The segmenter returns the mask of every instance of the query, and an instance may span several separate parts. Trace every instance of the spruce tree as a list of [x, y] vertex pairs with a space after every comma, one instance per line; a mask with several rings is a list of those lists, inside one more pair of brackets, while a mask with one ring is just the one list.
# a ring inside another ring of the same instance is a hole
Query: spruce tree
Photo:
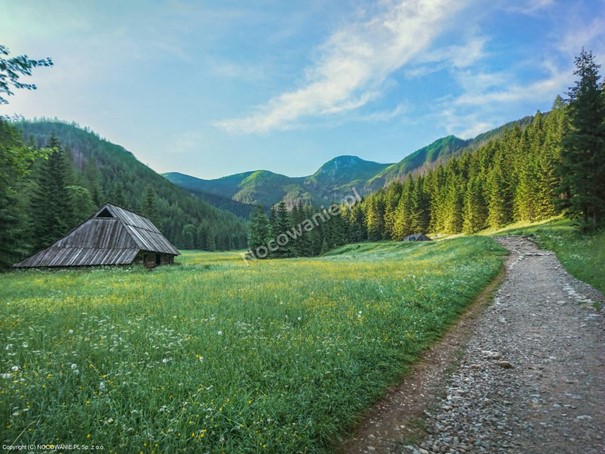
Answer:
[[493, 156], [496, 161], [490, 172], [487, 185], [488, 211], [488, 223], [491, 228], [500, 228], [508, 224], [512, 221], [512, 199], [509, 185], [502, 162], [503, 158], [502, 154]]
[[96, 161], [94, 158], [88, 161], [85, 170], [85, 176], [88, 184], [88, 188], [94, 205], [97, 209], [105, 202], [105, 198], [101, 183], [101, 179], [97, 168]]
[[592, 52], [583, 49], [575, 60], [576, 68], [574, 74], [579, 78], [568, 93], [569, 97], [568, 103], [569, 121], [563, 140], [559, 172], [562, 182], [561, 190], [567, 195], [563, 202], [563, 207], [566, 208], [569, 216], [579, 221], [583, 230], [591, 230], [602, 224], [605, 219], [605, 101], [604, 87], [600, 83], [599, 67], [594, 60]]
[[292, 218], [292, 225], [298, 230], [298, 226], [302, 226], [300, 230], [301, 234], [297, 239], [292, 241], [294, 255], [300, 257], [311, 256], [312, 252], [311, 239], [309, 233], [302, 228], [303, 223], [306, 218], [304, 207], [301, 201], [300, 203], [294, 205], [291, 216]]
[[385, 239], [392, 239], [394, 236], [395, 214], [401, 195], [403, 186], [398, 182], [394, 182], [386, 189], [385, 206], [384, 221]]
[[404, 183], [401, 196], [397, 206], [394, 218], [393, 239], [397, 240], [401, 240], [412, 233], [412, 195], [415, 185], [414, 180], [411, 176]]
[[367, 239], [367, 232], [365, 228], [365, 221], [364, 212], [362, 207], [360, 203], [356, 203], [350, 210], [348, 218], [349, 225], [348, 234], [349, 242], [354, 243], [360, 242]]
[[35, 161], [45, 156], [49, 151], [24, 146], [19, 131], [12, 126], [6, 119], [0, 116], [0, 269], [7, 268], [29, 251], [29, 230], [26, 222], [30, 216], [27, 197], [30, 191], [28, 177]]
[[154, 223], [156, 223], [158, 220], [156, 201], [156, 195], [154, 190], [151, 185], [147, 185], [143, 194], [141, 204], [141, 208], [142, 214]]
[[47, 247], [67, 233], [70, 229], [74, 227], [73, 222], [74, 215], [68, 188], [69, 182], [70, 168], [67, 158], [56, 137], [52, 136], [49, 143], [49, 147], [52, 151], [47, 160], [42, 163], [38, 172], [36, 180], [37, 186], [31, 199], [32, 225], [32, 230], [34, 241], [34, 249], [38, 250]]
[[108, 195], [108, 202], [120, 207], [126, 208], [127, 203], [123, 185], [122, 183], [116, 181], [112, 185]]
[[92, 215], [97, 207], [93, 202], [91, 194], [87, 188], [77, 185], [70, 185], [66, 187], [68, 192], [72, 210], [73, 217], [70, 221], [70, 225], [74, 226], [82, 222]]
[[[271, 227], [263, 206], [257, 205], [250, 219], [248, 235], [248, 246], [250, 250], [256, 253], [257, 248], [264, 246], [267, 247], [267, 243], [271, 238]], [[260, 256], [256, 258], [266, 258]]]
[[537, 219], [546, 219], [555, 216], [558, 212], [556, 204], [560, 182], [557, 172], [557, 164], [559, 160], [561, 151], [561, 143], [563, 131], [563, 125], [566, 120], [565, 106], [561, 97], [557, 96], [552, 109], [546, 120], [545, 129], [545, 137], [543, 149], [538, 159], [538, 190], [536, 196]]
[[369, 199], [366, 208], [367, 236], [370, 241], [378, 241], [383, 239], [384, 227], [384, 217], [383, 219], [384, 205], [382, 198], [381, 200], [380, 194], [377, 194]]
[[444, 219], [444, 230], [449, 233], [458, 233], [462, 232], [463, 220], [464, 192], [465, 188], [460, 176], [456, 175], [456, 171], [454, 168], [450, 168], [450, 172], [446, 174], [447, 181], [447, 185], [445, 189], [445, 194], [443, 207]]
[[417, 181], [411, 196], [411, 230], [420, 233], [426, 233], [428, 230], [430, 222], [430, 200], [425, 188], [426, 181], [424, 177], [419, 177]]
[[484, 191], [482, 183], [479, 177], [477, 176], [468, 181], [464, 197], [464, 210], [463, 232], [469, 234], [475, 233], [485, 228], [486, 226], [487, 212], [487, 208], [483, 192]]
[[192, 224], [187, 224], [183, 227], [181, 237], [181, 241], [184, 249], [195, 249], [196, 240], [195, 235], [196, 237], [196, 227]]
[[277, 257], [289, 257], [293, 255], [291, 240], [287, 233], [291, 227], [291, 219], [285, 201], [282, 200], [278, 205], [276, 211], [275, 229], [272, 233], [275, 240], [278, 246], [278, 248], [274, 255]]

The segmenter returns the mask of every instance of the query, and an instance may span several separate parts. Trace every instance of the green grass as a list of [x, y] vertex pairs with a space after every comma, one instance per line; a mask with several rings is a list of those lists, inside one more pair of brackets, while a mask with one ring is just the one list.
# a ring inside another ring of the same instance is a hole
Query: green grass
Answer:
[[566, 269], [577, 278], [590, 284], [601, 292], [605, 294], [605, 230], [596, 233], [582, 234], [569, 220], [557, 219], [552, 221], [534, 225], [524, 226], [518, 224], [491, 234], [516, 234], [531, 235], [542, 248], [553, 251]]
[[358, 415], [398, 381], [421, 351], [433, 342], [499, 272], [504, 251], [490, 238], [473, 237], [428, 243], [372, 243], [342, 248], [323, 258], [261, 261], [247, 265], [237, 253], [185, 252], [177, 266], [159, 268], [151, 273], [139, 268], [15, 272], [0, 276], [0, 430], [3, 444], [69, 443], [103, 446], [107, 452], [263, 452], [325, 452], [353, 426]]

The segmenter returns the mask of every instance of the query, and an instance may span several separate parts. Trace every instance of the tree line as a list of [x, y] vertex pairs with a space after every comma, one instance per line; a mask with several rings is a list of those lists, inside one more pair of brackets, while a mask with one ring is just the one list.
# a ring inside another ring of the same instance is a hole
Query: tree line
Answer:
[[[284, 257], [317, 255], [344, 244], [364, 241], [401, 240], [412, 234], [424, 232], [457, 233], [474, 233], [489, 227], [498, 228], [517, 221], [536, 221], [549, 218], [560, 212], [556, 200], [560, 182], [556, 172], [565, 115], [563, 101], [558, 97], [551, 112], [547, 114], [537, 113], [528, 126], [516, 125], [477, 150], [464, 153], [429, 171], [410, 175], [400, 182], [396, 182], [367, 196], [360, 202], [350, 207], [343, 206], [340, 214], [319, 227], [269, 255], [273, 257]], [[315, 211], [310, 205], [296, 206], [290, 212], [283, 201], [267, 215], [260, 206], [249, 221], [249, 246], [253, 251], [291, 229], [305, 218], [310, 218]]]
[[[534, 222], [563, 214], [576, 221], [583, 231], [599, 228], [605, 222], [605, 87], [601, 82], [593, 54], [584, 50], [576, 60], [576, 83], [569, 91], [567, 100], [557, 96], [551, 111], [545, 114], [538, 112], [529, 123], [517, 123], [476, 150], [468, 151], [433, 169], [407, 175], [404, 179], [369, 195], [361, 202], [351, 207], [343, 207], [339, 216], [331, 219], [325, 228], [305, 234], [310, 238], [297, 239], [299, 246], [285, 247], [269, 255], [275, 257], [317, 255], [330, 248], [361, 241], [401, 240], [409, 235], [422, 232], [472, 234], [487, 228], [500, 228], [518, 221]], [[308, 206], [287, 212], [281, 203], [268, 220], [261, 206], [251, 218], [249, 229], [249, 247], [253, 250], [295, 225], [300, 215], [309, 216], [314, 210]]]
[[346, 234], [347, 228], [345, 218], [337, 214], [332, 216], [324, 206], [316, 210], [310, 203], [303, 203], [295, 204], [289, 211], [285, 202], [281, 201], [280, 203], [272, 207], [268, 216], [263, 206], [258, 205], [250, 218], [248, 242], [252, 258], [279, 258], [316, 256], [347, 243], [348, 239]]

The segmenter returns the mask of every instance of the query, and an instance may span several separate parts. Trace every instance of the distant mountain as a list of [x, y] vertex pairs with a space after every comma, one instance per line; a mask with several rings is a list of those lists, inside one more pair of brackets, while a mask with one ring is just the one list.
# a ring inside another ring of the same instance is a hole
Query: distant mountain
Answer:
[[269, 207], [284, 199], [290, 206], [297, 201], [306, 201], [317, 204], [330, 202], [339, 200], [351, 192], [353, 187], [362, 192], [365, 185], [372, 176], [389, 166], [389, 164], [381, 164], [364, 160], [354, 156], [339, 156], [327, 162], [311, 176], [305, 177], [289, 177], [264, 170], [237, 174], [217, 179], [209, 180], [200, 179], [176, 172], [163, 174], [169, 181], [203, 199], [209, 195], [229, 198], [234, 201], [247, 205], [260, 204]]
[[[51, 136], [56, 136], [62, 147], [70, 152], [74, 173], [74, 183], [89, 190], [96, 206], [108, 201], [136, 212], [142, 212], [144, 194], [147, 188], [153, 188], [157, 217], [153, 220], [165, 236], [178, 247], [208, 249], [222, 249], [241, 248], [246, 246], [247, 227], [240, 217], [248, 216], [245, 212], [239, 217], [212, 205], [221, 205], [218, 200], [205, 200], [201, 197], [193, 197], [185, 191], [170, 182], [136, 159], [134, 155], [122, 147], [103, 139], [90, 130], [75, 125], [53, 120], [40, 120], [38, 121], [19, 121], [14, 124], [22, 132], [25, 142], [42, 147], [47, 146]], [[236, 204], [227, 197], [225, 203]]]
[[[264, 170], [247, 172], [210, 180], [201, 179], [175, 172], [163, 174], [165, 178], [202, 199], [219, 206], [224, 206], [224, 198], [239, 203], [229, 211], [237, 214], [250, 209], [250, 205], [259, 204], [269, 207], [284, 199], [289, 206], [298, 201], [306, 201], [316, 204], [324, 204], [339, 201], [354, 188], [362, 195], [367, 195], [395, 181], [399, 181], [416, 172], [425, 172], [462, 153], [474, 150], [489, 141], [498, 138], [507, 130], [516, 126], [525, 126], [530, 123], [533, 117], [526, 117], [520, 120], [512, 122], [468, 140], [464, 140], [452, 135], [439, 139], [428, 145], [413, 152], [395, 164], [384, 164], [364, 160], [355, 156], [339, 156], [325, 163], [312, 175], [305, 177], [290, 177]], [[212, 197], [218, 197], [223, 205], [214, 202]]]
[[254, 205], [242, 203], [227, 197], [196, 190], [187, 190], [191, 195], [209, 204], [218, 208], [229, 212], [243, 219], [249, 219], [250, 216], [254, 209]]
[[360, 192], [364, 192], [364, 189], [369, 180], [379, 173], [390, 167], [390, 164], [382, 164], [364, 160], [355, 156], [339, 156], [323, 164], [313, 175], [306, 177], [304, 183], [307, 191], [318, 194], [323, 201], [333, 201], [343, 197], [350, 192], [354, 188]]
[[305, 194], [300, 191], [304, 179], [298, 178], [292, 178], [264, 170], [252, 171], [211, 180], [206, 180], [179, 173], [167, 173], [163, 175], [167, 180], [201, 198], [210, 196], [228, 198], [240, 204], [251, 206], [259, 203], [266, 206], [272, 206], [283, 199], [304, 198]]
[[366, 188], [367, 193], [378, 189], [393, 181], [401, 180], [411, 173], [418, 170], [427, 170], [457, 154], [468, 145], [471, 141], [461, 139], [452, 135], [439, 139], [429, 145], [418, 150], [407, 156], [398, 163], [390, 166], [370, 179]]

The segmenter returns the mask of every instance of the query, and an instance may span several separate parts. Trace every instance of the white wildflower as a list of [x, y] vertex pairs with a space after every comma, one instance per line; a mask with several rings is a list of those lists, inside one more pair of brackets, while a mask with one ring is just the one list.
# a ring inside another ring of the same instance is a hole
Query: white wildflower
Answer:
[[12, 365], [11, 370], [14, 372], [18, 372], [20, 370], [19, 366], [15, 366], [17, 365], [13, 366]]
[[106, 386], [104, 381], [101, 380], [99, 383], [99, 389], [100, 391], [104, 391], [106, 390]]
[[22, 348], [28, 348], [28, 346], [29, 346], [27, 342], [23, 342], [22, 346], [24, 347]]
[[12, 374], [8, 373], [2, 373], [1, 375], [0, 373], [0, 377], [3, 379], [10, 379], [12, 376]]
[[74, 332], [74, 330], [73, 329], [69, 329], [68, 332], [68, 334], [73, 334]]
[[223, 331], [221, 330], [220, 330], [216, 333], [220, 336], [224, 335], [223, 334]]

